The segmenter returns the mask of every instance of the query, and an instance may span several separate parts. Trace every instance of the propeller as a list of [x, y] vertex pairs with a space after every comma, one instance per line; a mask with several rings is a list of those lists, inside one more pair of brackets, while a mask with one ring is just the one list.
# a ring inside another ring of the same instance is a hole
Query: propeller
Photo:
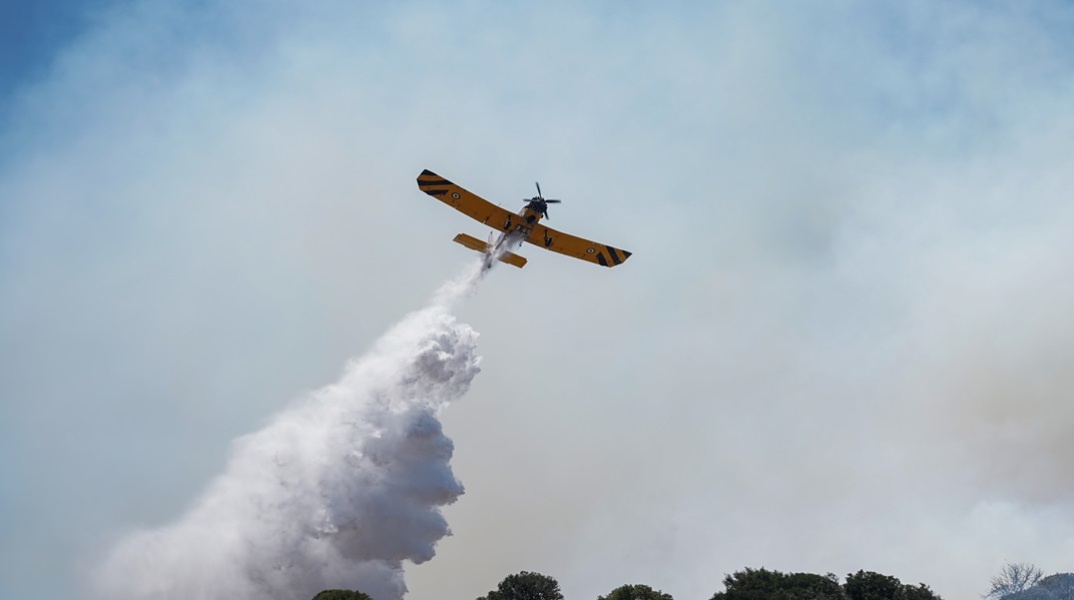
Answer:
[[538, 193], [536, 197], [524, 199], [524, 202], [535, 204], [534, 209], [544, 215], [545, 217], [551, 219], [547, 209], [547, 204], [556, 203], [561, 203], [561, 200], [557, 199], [545, 199], [542, 194], [539, 184], [539, 182], [535, 182]]

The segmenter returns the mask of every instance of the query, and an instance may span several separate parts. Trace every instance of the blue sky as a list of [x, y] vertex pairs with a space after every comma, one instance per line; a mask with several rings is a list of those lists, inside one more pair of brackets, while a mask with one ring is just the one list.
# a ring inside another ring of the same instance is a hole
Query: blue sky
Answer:
[[59, 0], [54, 2], [41, 3], [29, 2], [8, 2], [0, 6], [0, 89], [2, 93], [0, 105], [7, 108], [12, 92], [25, 85], [46, 77], [57, 54], [67, 47], [76, 39], [98, 23], [102, 15], [114, 2], [107, 0], [70, 1]]
[[84, 31], [87, 25], [81, 2], [29, 3], [5, 3], [0, 14], [2, 27], [3, 51], [0, 66], [4, 90], [8, 91], [28, 78], [42, 75], [46, 70], [56, 50], [66, 46], [72, 38]]
[[594, 597], [634, 578], [682, 597], [709, 597], [725, 573], [747, 566], [843, 573], [865, 568], [929, 583], [947, 598], [979, 594], [1005, 559], [1037, 562], [1047, 571], [1069, 570], [1074, 557], [1069, 358], [1074, 357], [1071, 188], [1074, 91], [1070, 7], [1064, 3], [727, 3], [544, 5], [401, 3], [181, 3], [158, 1], [23, 15], [16, 50], [4, 53], [0, 178], [0, 596], [82, 597], [99, 558], [127, 530], [174, 522], [220, 471], [235, 437], [257, 429], [295, 397], [335, 381], [343, 365], [463, 267], [470, 256], [449, 242], [457, 232], [485, 233], [415, 190], [414, 176], [427, 167], [504, 206], [530, 194], [535, 178], [560, 204], [550, 225], [632, 250], [630, 263], [608, 272], [528, 249], [526, 270], [497, 272], [457, 315], [481, 333], [482, 372], [465, 398], [443, 415], [466, 494], [445, 513], [454, 532], [432, 561], [409, 570], [412, 595], [479, 596], [510, 572], [526, 569], [555, 574], [571, 597]]

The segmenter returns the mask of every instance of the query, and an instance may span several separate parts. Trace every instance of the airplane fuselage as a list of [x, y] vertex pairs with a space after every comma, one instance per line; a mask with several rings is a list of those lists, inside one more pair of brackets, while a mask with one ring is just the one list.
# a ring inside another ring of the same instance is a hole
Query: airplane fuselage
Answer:
[[532, 201], [515, 215], [511, 215], [502, 226], [503, 232], [495, 242], [490, 241], [488, 254], [492, 257], [504, 251], [508, 251], [520, 245], [529, 235], [532, 230], [545, 214], [540, 210], [541, 206]]

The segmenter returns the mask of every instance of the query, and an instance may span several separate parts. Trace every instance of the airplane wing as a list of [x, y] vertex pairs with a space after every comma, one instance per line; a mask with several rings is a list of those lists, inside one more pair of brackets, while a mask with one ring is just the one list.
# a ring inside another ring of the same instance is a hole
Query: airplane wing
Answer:
[[417, 181], [419, 189], [427, 194], [436, 198], [478, 221], [490, 227], [503, 231], [508, 230], [519, 223], [519, 216], [480, 197], [445, 179], [426, 169], [418, 176]]
[[597, 264], [608, 267], [616, 266], [627, 260], [632, 253], [606, 245], [597, 243], [552, 229], [538, 223], [531, 231], [525, 241], [549, 250]]

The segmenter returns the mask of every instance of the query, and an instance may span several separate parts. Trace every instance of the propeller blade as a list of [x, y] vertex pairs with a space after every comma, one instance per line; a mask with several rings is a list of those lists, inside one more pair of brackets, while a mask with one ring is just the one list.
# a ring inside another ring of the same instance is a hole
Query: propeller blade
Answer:
[[535, 182], [536, 187], [538, 192], [538, 198], [542, 198], [542, 194], [540, 189], [539, 182]]
[[562, 201], [558, 199], [545, 199], [544, 201], [547, 203], [561, 203]]

